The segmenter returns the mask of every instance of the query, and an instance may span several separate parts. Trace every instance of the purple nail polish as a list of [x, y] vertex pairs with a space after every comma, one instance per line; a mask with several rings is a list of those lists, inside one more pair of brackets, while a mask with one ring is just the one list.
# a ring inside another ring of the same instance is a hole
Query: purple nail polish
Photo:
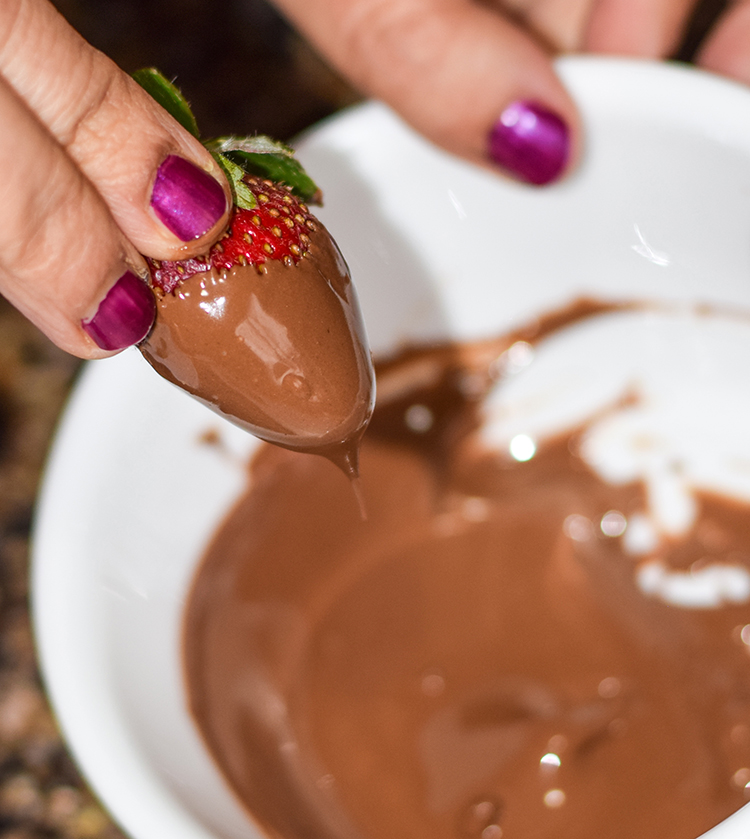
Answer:
[[209, 174], [183, 158], [172, 155], [166, 158], [158, 169], [151, 197], [151, 205], [160, 221], [181, 240], [186, 242], [200, 237], [213, 227], [225, 212], [226, 206], [226, 196], [220, 184]]
[[488, 140], [489, 157], [496, 163], [523, 180], [536, 185], [545, 185], [556, 179], [564, 169], [569, 155], [569, 131], [565, 122], [555, 113], [534, 102], [521, 101], [510, 104], [503, 112], [491, 131]]
[[146, 283], [128, 270], [120, 278], [110, 290], [100, 304], [93, 318], [82, 322], [82, 327], [100, 348], [107, 350], [120, 350], [135, 344], [145, 338], [154, 322], [156, 307], [153, 293]]

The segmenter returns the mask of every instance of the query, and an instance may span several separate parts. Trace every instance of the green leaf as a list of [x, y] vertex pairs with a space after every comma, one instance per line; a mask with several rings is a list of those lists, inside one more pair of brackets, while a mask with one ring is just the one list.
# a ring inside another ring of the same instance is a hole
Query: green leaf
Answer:
[[154, 68], [144, 68], [134, 72], [132, 75], [135, 81], [159, 104], [187, 130], [195, 137], [199, 138], [199, 130], [194, 116], [187, 101], [179, 89], [158, 70]]
[[319, 205], [322, 201], [322, 193], [313, 180], [309, 177], [289, 146], [262, 135], [244, 138], [232, 137], [223, 137], [205, 142], [208, 148], [225, 156], [241, 166], [249, 173], [288, 185], [294, 194], [306, 202]]
[[220, 153], [227, 153], [233, 151], [243, 151], [251, 153], [270, 154], [276, 154], [288, 157], [294, 157], [294, 150], [284, 143], [273, 139], [265, 135], [253, 135], [244, 137], [227, 136], [206, 140], [206, 147]]
[[301, 164], [295, 158], [269, 153], [253, 153], [241, 151], [227, 152], [227, 157], [244, 166], [247, 171], [270, 180], [283, 183], [290, 187], [293, 193], [305, 202], [320, 205], [322, 201], [322, 192], [315, 183], [307, 174]]
[[254, 209], [257, 205], [257, 201], [254, 194], [244, 182], [243, 179], [246, 173], [244, 169], [225, 155], [213, 152], [213, 156], [220, 166], [228, 178], [233, 195], [235, 205], [243, 209]]

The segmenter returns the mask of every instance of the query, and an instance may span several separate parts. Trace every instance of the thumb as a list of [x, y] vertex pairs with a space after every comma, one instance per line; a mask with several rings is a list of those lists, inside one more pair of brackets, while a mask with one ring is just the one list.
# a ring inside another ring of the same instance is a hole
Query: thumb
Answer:
[[1, 0], [0, 5], [0, 75], [97, 190], [123, 233], [142, 254], [159, 259], [182, 258], [206, 251], [224, 229], [229, 211], [229, 190], [221, 170], [201, 143], [173, 120], [143, 89], [74, 31], [47, 0]]
[[559, 81], [544, 50], [498, 12], [467, 0], [277, 0], [277, 4], [342, 73], [368, 94], [386, 101], [420, 132], [445, 149], [476, 162], [494, 164], [522, 181], [545, 185], [559, 177], [575, 162], [580, 131], [576, 108]]

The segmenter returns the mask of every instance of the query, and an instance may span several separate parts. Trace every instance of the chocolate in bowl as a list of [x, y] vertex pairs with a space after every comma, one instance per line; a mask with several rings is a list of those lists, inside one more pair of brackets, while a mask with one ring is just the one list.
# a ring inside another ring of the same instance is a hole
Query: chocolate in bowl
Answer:
[[[445, 156], [406, 130], [396, 117], [377, 105], [363, 106], [315, 130], [300, 149], [301, 160], [326, 187], [327, 206], [320, 219], [332, 231], [352, 268], [370, 340], [377, 355], [392, 354], [406, 342], [469, 341], [496, 336], [585, 294], [603, 300], [651, 299], [750, 310], [750, 251], [746, 248], [750, 200], [750, 107], [745, 89], [696, 72], [648, 63], [577, 58], [560, 61], [559, 70], [582, 108], [588, 133], [584, 165], [570, 181], [548, 190], [527, 190]], [[187, 710], [181, 652], [183, 608], [195, 567], [219, 523], [243, 491], [253, 438], [221, 421], [154, 375], [135, 352], [87, 368], [64, 419], [48, 468], [36, 524], [33, 593], [37, 638], [47, 686], [66, 737], [95, 791], [131, 836], [142, 839], [179, 835], [185, 839], [257, 839], [261, 835], [230, 792], [212, 762]], [[685, 375], [700, 372], [701, 341], [689, 351], [668, 339], [660, 344], [657, 330], [631, 338], [631, 350], [647, 345], [658, 354], [674, 349]], [[743, 417], [739, 405], [718, 412], [714, 399], [694, 399], [675, 404], [675, 412], [722, 420]], [[746, 808], [711, 831], [711, 839], [745, 839], [750, 830]], [[744, 351], [732, 353], [730, 340], [721, 368], [733, 368], [740, 397], [750, 376]], [[715, 437], [737, 455], [747, 436], [722, 429]], [[669, 578], [654, 566], [652, 583], [661, 592]], [[547, 382], [558, 389], [565, 371], [551, 370]], [[609, 382], [604, 368], [594, 391]], [[541, 349], [531, 369], [543, 370]], [[508, 439], [525, 432], [519, 425]]]
[[[641, 447], [660, 448], [652, 405], [655, 376], [640, 378], [610, 350], [607, 368], [620, 396], [569, 430], [523, 448], [516, 433], [504, 447], [486, 445], [484, 398], [492, 387], [497, 424], [512, 426], [513, 401], [503, 393], [537, 363], [566, 365], [576, 353], [556, 335], [587, 318], [606, 321], [599, 331], [614, 343], [624, 331], [639, 337], [653, 313], [630, 305], [621, 309], [584, 302], [495, 341], [408, 351], [378, 369], [381, 396], [362, 450], [362, 487], [369, 518], [362, 522], [343, 488], [317, 462], [264, 448], [253, 458], [248, 489], [216, 534], [197, 574], [185, 615], [185, 662], [191, 710], [212, 756], [238, 797], [270, 836], [383, 839], [391, 836], [494, 839], [494, 837], [692, 839], [742, 807], [750, 798], [750, 485], [740, 500], [689, 483], [695, 476], [696, 429], [680, 464], [698, 509], [680, 534], [652, 496], [671, 480], [646, 465], [642, 479], [607, 484], [587, 460], [608, 421], [624, 419], [644, 440], [622, 430], [607, 457], [640, 465]], [[750, 349], [750, 318], [662, 312], [658, 329], [690, 344], [735, 329], [734, 346]], [[668, 354], [652, 360], [669, 379], [679, 378]], [[594, 333], [584, 336], [588, 350], [608, 354]], [[719, 340], [704, 361], [721, 361]], [[651, 526], [652, 545], [644, 546], [643, 527]], [[652, 585], [656, 567], [668, 585]], [[527, 428], [533, 425], [538, 406], [527, 411]], [[532, 362], [537, 342], [547, 352]]]

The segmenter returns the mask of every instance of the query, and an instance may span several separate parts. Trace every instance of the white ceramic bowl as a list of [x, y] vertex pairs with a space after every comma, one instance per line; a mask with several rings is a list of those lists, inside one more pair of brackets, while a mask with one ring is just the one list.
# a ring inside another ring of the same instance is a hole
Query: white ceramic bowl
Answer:
[[[375, 352], [386, 350], [407, 339], [493, 335], [583, 294], [614, 299], [629, 297], [681, 302], [702, 301], [750, 312], [750, 90], [688, 69], [625, 61], [577, 58], [561, 61], [559, 70], [582, 108], [589, 146], [579, 172], [561, 186], [539, 190], [504, 181], [431, 148], [384, 108], [372, 103], [352, 110], [315, 129], [302, 143], [301, 157], [327, 193], [322, 216], [349, 259]], [[259, 836], [218, 776], [187, 713], [180, 664], [180, 623], [187, 587], [205, 544], [244, 481], [243, 463], [255, 442], [159, 379], [134, 350], [88, 367], [66, 411], [50, 461], [38, 509], [33, 568], [33, 598], [36, 630], [45, 678], [65, 735], [88, 780], [118, 821], [136, 839]], [[745, 839], [750, 833], [750, 811], [746, 808], [711, 832], [711, 839]], [[226, 448], [202, 444], [202, 434], [217, 428]]]

